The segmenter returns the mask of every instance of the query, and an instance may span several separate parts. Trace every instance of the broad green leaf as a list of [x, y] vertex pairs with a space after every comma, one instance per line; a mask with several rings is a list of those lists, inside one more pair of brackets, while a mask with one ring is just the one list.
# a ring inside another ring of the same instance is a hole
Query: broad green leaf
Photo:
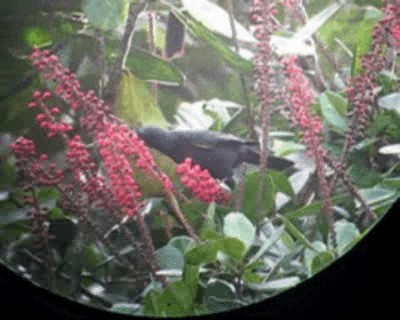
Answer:
[[295, 286], [301, 282], [300, 278], [296, 276], [292, 276], [294, 277], [289, 277], [276, 280], [272, 280], [267, 282], [264, 284], [258, 285], [256, 286], [258, 290], [275, 291], [280, 291], [288, 289]]
[[273, 149], [275, 155], [278, 156], [282, 157], [298, 151], [303, 151], [307, 148], [302, 144], [294, 142], [278, 139], [274, 139], [273, 141], [273, 145], [272, 149]]
[[275, 187], [276, 192], [281, 192], [289, 196], [294, 196], [294, 191], [292, 186], [287, 175], [280, 171], [270, 170], [269, 169], [267, 174], [271, 177], [271, 178]]
[[219, 247], [215, 241], [211, 241], [197, 246], [186, 252], [185, 257], [185, 262], [188, 264], [194, 265], [199, 266], [197, 265], [207, 264], [211, 263], [215, 261], [216, 257]]
[[364, 200], [365, 200], [368, 205], [376, 204], [380, 202], [382, 202], [396, 196], [396, 191], [392, 189], [385, 187], [381, 185], [376, 185], [376, 186], [372, 188], [362, 189], [359, 190], [360, 194]]
[[[190, 13], [190, 15], [198, 21], [202, 23], [205, 27], [214, 32], [216, 32], [228, 38], [232, 38], [232, 31], [229, 13], [224, 9], [208, 0], [182, 0], [183, 8]], [[237, 39], [241, 41], [254, 42], [256, 41], [250, 31], [249, 31], [235, 19], [234, 21], [235, 25]]]
[[305, 249], [304, 254], [304, 263], [308, 270], [308, 273], [310, 277], [313, 275], [312, 268], [312, 264], [314, 257], [315, 257], [320, 253], [327, 251], [327, 248], [325, 244], [321, 241], [313, 241], [312, 243], [313, 247], [317, 250], [312, 250], [308, 248]]
[[[285, 213], [285, 217], [291, 220], [298, 218], [312, 215], [319, 214], [323, 206], [323, 201], [319, 200], [318, 200], [311, 203], [296, 210], [291, 211]], [[341, 195], [337, 195], [339, 196], [335, 196], [331, 199], [333, 204], [337, 204], [345, 200], [347, 196]]]
[[115, 303], [110, 309], [110, 311], [125, 314], [130, 315], [134, 315], [141, 307], [141, 305], [140, 304], [130, 303]]
[[187, 236], [177, 236], [173, 238], [168, 242], [169, 247], [170, 246], [172, 246], [176, 248], [184, 254], [186, 252], [187, 248], [191, 246], [193, 244], [194, 240], [191, 238]]
[[256, 234], [256, 229], [253, 224], [249, 221], [245, 215], [241, 213], [229, 213], [224, 219], [223, 232], [225, 236], [230, 237], [236, 238], [242, 241], [245, 245], [246, 251], [250, 248], [255, 238]]
[[172, 269], [176, 269], [180, 270], [183, 268], [184, 264], [184, 256], [182, 252], [175, 247], [170, 244], [167, 245], [161, 248], [156, 251], [156, 255], [160, 264], [160, 268], [164, 270]]
[[259, 274], [257, 269], [263, 267], [265, 267], [265, 264], [260, 260], [256, 261], [252, 263], [247, 265], [242, 275], [242, 280], [246, 282], [247, 283], [255, 284], [259, 284], [263, 281], [264, 277]]
[[236, 238], [232, 237], [226, 237], [221, 240], [220, 240], [222, 244], [222, 248], [221, 250], [231, 257], [239, 259], [241, 259], [245, 256], [246, 248], [244, 242]]
[[358, 163], [354, 163], [351, 167], [349, 171], [349, 173], [351, 177], [359, 187], [364, 188], [372, 187], [381, 181], [382, 179], [379, 173], [379, 172], [376, 171], [366, 166], [361, 165]]
[[378, 99], [378, 104], [381, 108], [389, 110], [394, 110], [400, 113], [400, 93], [396, 92], [397, 93], [392, 93], [388, 95], [382, 97]]
[[335, 255], [330, 251], [324, 251], [319, 253], [312, 259], [311, 268], [312, 274], [315, 274], [319, 272], [334, 261], [335, 259]]
[[39, 48], [51, 44], [53, 41], [51, 34], [46, 30], [44, 28], [34, 27], [29, 27], [31, 28], [26, 28], [24, 31], [24, 36], [25, 40], [30, 47], [37, 47]]
[[153, 290], [146, 295], [144, 299], [144, 314], [147, 316], [154, 316], [152, 317], [159, 316], [157, 317], [163, 316], [162, 312], [161, 311], [161, 305], [160, 301], [163, 294], [161, 290]]
[[319, 96], [319, 99], [321, 107], [321, 111], [324, 119], [326, 121], [340, 134], [344, 134], [347, 126], [346, 121], [346, 115], [345, 117], [347, 107], [346, 106], [346, 100], [338, 94], [331, 92], [326, 92]]
[[396, 177], [397, 178], [387, 178], [383, 180], [383, 185], [384, 185], [390, 188], [400, 188], [400, 178]]
[[85, 0], [82, 8], [84, 13], [92, 25], [104, 31], [114, 30], [125, 22], [126, 18], [127, 18], [130, 1], [128, 0]]
[[336, 237], [337, 247], [338, 253], [341, 255], [345, 253], [345, 249], [348, 249], [348, 244], [350, 244], [355, 238], [359, 237], [360, 233], [355, 224], [344, 220], [343, 220], [335, 222], [335, 227]]
[[181, 71], [173, 64], [142, 49], [138, 48], [133, 48], [135, 49], [131, 50], [126, 63], [126, 67], [131, 70], [133, 74], [135, 74], [138, 79], [149, 81], [153, 81], [164, 84], [176, 86], [180, 85], [184, 82], [185, 78]]
[[194, 303], [191, 289], [185, 282], [181, 281], [176, 281], [169, 284], [165, 289], [162, 295], [159, 300], [161, 312], [165, 315], [169, 317], [175, 317], [188, 316]]
[[[28, 208], [8, 209], [0, 209], [0, 225], [5, 225], [10, 224], [21, 221], [29, 221], [30, 219], [27, 213], [31, 211], [31, 208], [26, 207]], [[54, 208], [56, 204], [56, 200], [51, 200], [41, 203], [41, 205], [46, 207], [50, 209]]]
[[396, 144], [392, 144], [384, 146], [379, 149], [379, 153], [385, 155], [400, 155], [400, 143]]
[[[245, 180], [245, 184], [243, 202], [243, 210], [247, 217], [254, 223], [260, 218], [259, 215], [260, 214], [257, 207], [257, 200], [259, 187], [259, 179], [260, 175], [258, 171], [253, 171], [246, 175]], [[275, 199], [277, 190], [273, 180], [268, 173], [264, 175], [264, 190], [261, 195], [261, 209], [263, 212], [268, 211], [275, 208]]]
[[143, 125], [150, 124], [165, 128], [167, 126], [167, 122], [164, 118], [161, 111], [157, 106], [153, 97], [146, 83], [138, 79], [130, 72], [125, 70], [121, 76], [119, 90], [117, 97], [116, 110], [115, 109], [116, 114], [133, 127], [139, 127]]
[[188, 286], [191, 292], [193, 299], [195, 298], [197, 292], [199, 280], [199, 274], [200, 274], [198, 265], [194, 265], [186, 264], [184, 265], [183, 274], [183, 279], [184, 283]]
[[236, 290], [232, 284], [226, 281], [218, 279], [212, 279], [207, 285], [204, 291], [203, 303], [207, 306], [210, 311], [214, 312], [218, 312], [226, 310], [230, 310], [233, 308], [238, 307], [237, 303], [235, 303], [235, 294]]
[[194, 36], [207, 43], [214, 51], [217, 55], [227, 63], [238, 70], [244, 73], [249, 73], [253, 70], [253, 64], [236, 53], [211, 32], [200, 23], [195, 20], [189, 16], [183, 14], [177, 11], [174, 12], [180, 21], [185, 24]]

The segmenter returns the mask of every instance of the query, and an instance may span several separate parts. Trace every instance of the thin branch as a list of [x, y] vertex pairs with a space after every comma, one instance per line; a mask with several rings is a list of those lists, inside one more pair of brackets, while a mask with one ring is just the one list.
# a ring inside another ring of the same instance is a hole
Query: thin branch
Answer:
[[186, 220], [180, 208], [177, 200], [175, 196], [172, 191], [168, 190], [165, 190], [165, 194], [166, 198], [176, 217], [182, 225], [183, 227], [187, 233], [189, 235], [196, 240], [199, 240], [199, 238]]
[[119, 47], [118, 54], [113, 67], [110, 74], [107, 86], [106, 86], [104, 91], [104, 95], [107, 100], [114, 100], [115, 95], [115, 91], [119, 83], [119, 79], [124, 68], [130, 51], [133, 36], [137, 19], [139, 15], [144, 9], [146, 6], [146, 1], [139, 1], [130, 3], [128, 18], [125, 26], [125, 30]]

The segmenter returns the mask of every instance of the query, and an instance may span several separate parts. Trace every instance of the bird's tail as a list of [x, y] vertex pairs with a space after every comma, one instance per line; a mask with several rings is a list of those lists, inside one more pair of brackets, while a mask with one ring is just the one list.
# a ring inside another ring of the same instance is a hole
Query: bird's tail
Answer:
[[[241, 162], [247, 162], [253, 164], [258, 165], [260, 161], [260, 152], [255, 147], [251, 146], [246, 146], [246, 147], [240, 149], [240, 158]], [[287, 159], [273, 156], [269, 156], [268, 159], [268, 168], [276, 170], [284, 170], [293, 167], [294, 163], [291, 161]]]

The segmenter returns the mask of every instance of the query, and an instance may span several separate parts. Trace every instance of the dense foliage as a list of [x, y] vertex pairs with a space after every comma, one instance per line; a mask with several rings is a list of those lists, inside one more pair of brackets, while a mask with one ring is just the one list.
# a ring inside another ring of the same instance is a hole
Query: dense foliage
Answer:
[[[2, 77], [0, 88], [0, 260], [18, 274], [54, 292], [94, 306], [122, 313], [151, 316], [180, 316], [218, 312], [243, 306], [269, 297], [292, 287], [317, 273], [355, 246], [380, 219], [397, 199], [400, 189], [400, 58], [400, 0], [302, 1], [130, 0], [21, 1], [18, 7], [7, 0], [0, 2], [2, 20], [0, 62]], [[188, 158], [179, 164], [147, 146], [132, 129], [150, 124], [165, 128], [213, 130], [260, 141], [261, 158], [259, 167], [243, 164], [235, 174], [236, 186], [231, 189]], [[268, 153], [293, 160], [295, 168], [285, 171], [268, 170]]]

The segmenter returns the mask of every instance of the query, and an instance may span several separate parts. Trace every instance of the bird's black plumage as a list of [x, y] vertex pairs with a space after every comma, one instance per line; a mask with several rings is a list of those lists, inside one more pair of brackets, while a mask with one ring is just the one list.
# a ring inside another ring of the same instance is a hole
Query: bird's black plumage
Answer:
[[[205, 130], [167, 130], [153, 126], [146, 126], [136, 130], [139, 137], [150, 147], [157, 150], [173, 159], [177, 163], [182, 163], [188, 156], [203, 169], [208, 169], [212, 176], [225, 181], [228, 185], [233, 186], [233, 169], [243, 162], [259, 165], [260, 157], [258, 149], [258, 142], [240, 138], [230, 134], [226, 134]], [[286, 159], [269, 156], [268, 161], [269, 168], [281, 170], [291, 167], [293, 163]]]

